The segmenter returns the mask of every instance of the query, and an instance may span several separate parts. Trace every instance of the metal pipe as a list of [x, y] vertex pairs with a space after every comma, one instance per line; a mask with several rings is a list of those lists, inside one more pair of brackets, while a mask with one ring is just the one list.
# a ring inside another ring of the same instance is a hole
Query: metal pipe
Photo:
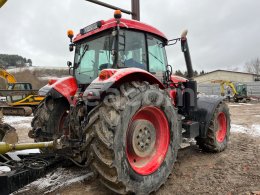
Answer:
[[85, 0], [95, 4], [99, 5], [115, 10], [121, 10], [121, 12], [131, 15], [132, 15], [132, 19], [135, 20], [141, 21], [140, 20], [140, 0], [131, 0], [132, 10], [133, 11], [126, 10], [109, 4], [102, 2], [98, 0]]
[[130, 15], [133, 14], [131, 11], [120, 8], [106, 3], [102, 2], [98, 0], [85, 0], [91, 2], [95, 4], [103, 6], [114, 10], [121, 10], [121, 12], [125, 13]]
[[132, 0], [132, 19], [135, 20], [140, 21], [140, 1], [138, 0]]
[[54, 142], [52, 141], [50, 142], [46, 142], [30, 143], [13, 144], [8, 144], [4, 142], [0, 142], [0, 154], [4, 154], [8, 152], [19, 150], [34, 149], [52, 148], [54, 147]]
[[182, 51], [184, 54], [187, 70], [187, 74], [188, 74], [187, 76], [189, 80], [193, 80], [193, 69], [191, 59], [188, 43], [187, 39], [187, 35], [188, 31], [187, 30], [183, 32], [181, 36], [181, 43]]

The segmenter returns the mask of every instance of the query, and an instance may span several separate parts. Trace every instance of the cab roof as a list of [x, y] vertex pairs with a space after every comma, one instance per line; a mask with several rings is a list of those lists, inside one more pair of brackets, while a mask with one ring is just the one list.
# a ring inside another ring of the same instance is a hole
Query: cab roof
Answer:
[[[120, 26], [121, 28], [125, 28], [137, 30], [147, 32], [158, 36], [162, 38], [166, 41], [167, 41], [167, 39], [165, 35], [162, 32], [155, 28], [151, 26], [141, 22], [135, 20], [131, 20], [125, 19], [121, 18], [123, 19], [120, 19]], [[104, 31], [111, 28], [116, 27], [117, 23], [115, 19], [113, 18], [106, 21], [98, 21], [102, 26], [86, 33], [87, 34], [83, 34], [79, 33], [74, 39], [74, 42], [77, 42], [81, 40], [86, 38]]]

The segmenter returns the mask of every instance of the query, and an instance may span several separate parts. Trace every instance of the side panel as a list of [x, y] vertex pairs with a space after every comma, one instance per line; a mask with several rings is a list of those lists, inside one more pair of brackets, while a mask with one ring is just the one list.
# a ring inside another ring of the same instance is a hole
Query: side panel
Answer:
[[142, 69], [138, 68], [125, 68], [123, 69], [106, 69], [102, 71], [101, 72], [100, 74], [108, 72], [107, 74], [108, 74], [112, 75], [107, 79], [104, 80], [99, 77], [92, 82], [93, 83], [117, 83], [126, 78], [136, 80], [140, 80], [158, 84], [160, 88], [165, 88], [161, 81], [158, 80], [155, 76], [148, 72]]
[[171, 75], [171, 80], [173, 83], [177, 83], [181, 82], [182, 83], [187, 82], [187, 79], [186, 78], [175, 75]]
[[152, 84], [158, 84], [161, 89], [165, 89], [164, 85], [153, 75], [146, 71], [138, 68], [127, 68], [123, 69], [106, 69], [101, 72], [100, 75], [103, 73], [105, 75], [109, 75], [109, 79], [105, 76], [103, 77], [107, 79], [102, 79], [99, 77], [92, 82], [85, 91], [83, 96], [85, 100], [87, 100], [90, 93], [94, 93], [95, 99], [96, 100], [101, 100], [102, 96], [107, 90], [112, 88], [116, 88], [125, 82], [136, 81], [146, 81]]
[[197, 110], [192, 112], [192, 119], [199, 122], [200, 130], [200, 137], [205, 138], [207, 133], [208, 128], [210, 124], [210, 122], [213, 116], [215, 110], [219, 104], [219, 103], [223, 101], [223, 98], [216, 96], [200, 96], [199, 98], [198, 96], [197, 106]]
[[[40, 89], [39, 91], [39, 95], [43, 95], [46, 96], [51, 95], [55, 97], [53, 98], [59, 98], [59, 95], [56, 94], [60, 94], [60, 97], [64, 96], [69, 102], [70, 103], [72, 103], [71, 97], [75, 95], [77, 91], [78, 88], [77, 83], [74, 77], [70, 76], [70, 77], [61, 78], [61, 79], [50, 80], [48, 84]], [[56, 93], [57, 92], [59, 93]]]

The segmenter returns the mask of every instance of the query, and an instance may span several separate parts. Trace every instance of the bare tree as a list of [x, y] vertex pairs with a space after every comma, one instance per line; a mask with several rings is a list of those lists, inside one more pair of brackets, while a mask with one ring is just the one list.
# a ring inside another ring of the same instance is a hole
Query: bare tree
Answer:
[[255, 59], [251, 61], [246, 63], [245, 67], [247, 72], [255, 74], [260, 75], [260, 59], [258, 58]]

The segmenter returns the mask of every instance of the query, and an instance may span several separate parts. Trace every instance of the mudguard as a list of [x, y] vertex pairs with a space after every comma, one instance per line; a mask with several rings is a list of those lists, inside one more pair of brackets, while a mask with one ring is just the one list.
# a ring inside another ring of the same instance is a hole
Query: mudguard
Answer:
[[69, 77], [65, 77], [60, 79], [52, 79], [48, 81], [50, 82], [39, 90], [39, 95], [48, 96], [50, 96], [55, 99], [59, 98], [64, 97], [68, 100], [69, 103], [73, 103], [71, 97], [75, 95], [77, 91], [78, 88], [77, 83], [74, 77], [70, 76]]
[[219, 104], [223, 101], [223, 98], [218, 96], [208, 96], [204, 95], [206, 96], [199, 96], [197, 102], [197, 110], [192, 113], [192, 119], [199, 122], [200, 131], [200, 135], [198, 135], [202, 138], [206, 138], [207, 132], [208, 129], [212, 118], [215, 110]]
[[123, 83], [125, 82], [138, 81], [146, 81], [150, 83], [151, 84], [158, 84], [161, 89], [165, 89], [165, 88], [161, 81], [158, 80], [155, 76], [148, 72], [144, 70], [137, 68], [126, 68], [122, 69], [106, 69], [102, 70], [98, 78], [95, 79], [88, 87], [85, 91], [83, 95], [84, 100], [87, 100], [90, 93], [93, 94], [93, 92], [96, 100], [97, 100], [101, 98], [103, 93], [112, 88], [115, 88], [119, 86]]

